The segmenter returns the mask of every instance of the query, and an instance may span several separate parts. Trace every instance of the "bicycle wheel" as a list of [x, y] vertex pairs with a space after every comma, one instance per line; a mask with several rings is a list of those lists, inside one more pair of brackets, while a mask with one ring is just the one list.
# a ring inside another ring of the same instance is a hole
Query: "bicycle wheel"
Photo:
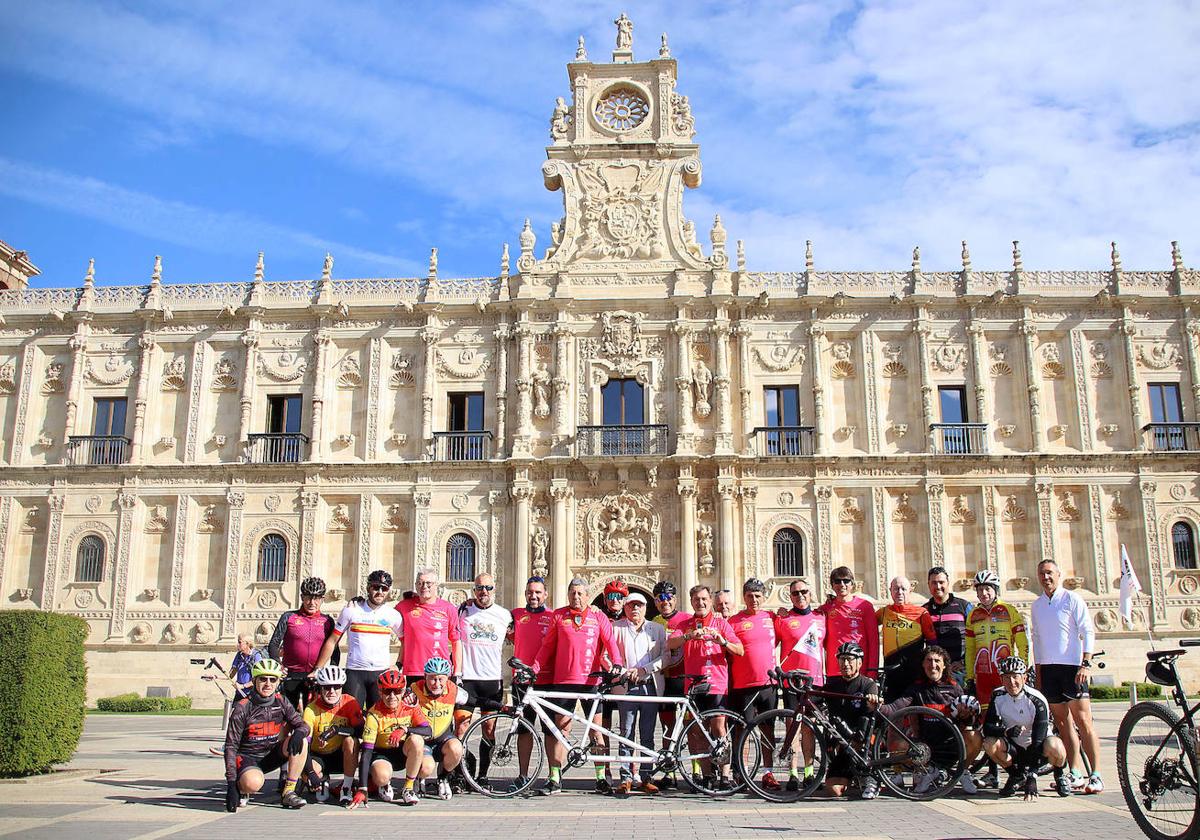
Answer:
[[[736, 769], [751, 792], [768, 801], [784, 803], [793, 802], [811, 795], [821, 786], [828, 767], [829, 757], [824, 742], [810, 721], [792, 709], [773, 709], [758, 715], [748, 720], [737, 743], [735, 755]], [[778, 781], [777, 786], [769, 786], [759, 773], [771, 773]]]
[[1193, 733], [1172, 708], [1160, 703], [1142, 702], [1134, 706], [1123, 718], [1118, 732], [1117, 765], [1119, 780], [1126, 804], [1142, 831], [1153, 840], [1193, 840], [1200, 837], [1197, 753]]
[[[694, 791], [715, 797], [727, 796], [745, 789], [745, 780], [734, 773], [734, 750], [745, 728], [745, 721], [740, 715], [718, 709], [702, 712], [698, 718], [691, 718], [684, 727], [675, 746], [675, 759], [680, 775]], [[723, 735], [715, 735], [710, 732], [713, 718], [725, 718], [725, 731]]]
[[[470, 726], [463, 737], [464, 757], [461, 765], [465, 779], [474, 790], [490, 797], [503, 798], [516, 796], [526, 792], [540, 775], [544, 760], [544, 744], [536, 728], [520, 717], [509, 712], [500, 712], [482, 716]], [[521, 735], [526, 737], [530, 754], [527, 773], [521, 776], [519, 755]], [[484, 737], [484, 722], [495, 722], [494, 738], [489, 742]]]
[[955, 787], [965, 768], [965, 745], [961, 733], [950, 719], [937, 710], [922, 706], [912, 706], [901, 710], [888, 719], [888, 723], [875, 731], [872, 755], [878, 766], [877, 774], [884, 785], [896, 795], [909, 800], [929, 800], [943, 796]]

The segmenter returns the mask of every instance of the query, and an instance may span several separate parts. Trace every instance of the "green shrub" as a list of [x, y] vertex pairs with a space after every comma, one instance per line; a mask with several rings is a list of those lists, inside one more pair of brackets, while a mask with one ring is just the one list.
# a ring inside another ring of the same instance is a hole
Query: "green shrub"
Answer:
[[[1092, 698], [1097, 700], [1118, 699], [1128, 699], [1130, 682], [1126, 682], [1119, 686], [1093, 685], [1089, 687], [1089, 692]], [[1152, 683], [1140, 682], [1136, 686], [1139, 699], [1156, 698], [1163, 696], [1161, 686]]]
[[40, 611], [0, 611], [0, 636], [5, 642], [0, 648], [0, 673], [4, 673], [4, 686], [0, 693], [0, 730], [7, 734], [0, 741], [0, 777], [25, 776], [48, 771], [52, 765], [69, 761], [76, 749], [82, 731], [86, 690], [86, 667], [84, 657], [84, 643], [88, 634], [87, 623], [78, 617]]
[[149, 698], [140, 696], [135, 693], [127, 693], [120, 695], [98, 699], [97, 704], [98, 711], [126, 713], [167, 712], [187, 710], [192, 709], [192, 701], [189, 696], [166, 698], [155, 697]]
[[165, 712], [174, 711], [190, 710], [192, 707], [192, 700], [190, 696], [180, 696], [182, 697], [160, 698], [160, 710]]

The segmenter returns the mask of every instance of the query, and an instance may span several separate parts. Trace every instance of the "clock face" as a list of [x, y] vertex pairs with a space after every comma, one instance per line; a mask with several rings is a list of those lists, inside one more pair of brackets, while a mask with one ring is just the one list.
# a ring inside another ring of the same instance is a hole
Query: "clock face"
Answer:
[[595, 117], [600, 125], [610, 130], [621, 132], [631, 130], [642, 124], [650, 113], [650, 104], [641, 92], [629, 85], [618, 85], [605, 92], [597, 101], [595, 107]]

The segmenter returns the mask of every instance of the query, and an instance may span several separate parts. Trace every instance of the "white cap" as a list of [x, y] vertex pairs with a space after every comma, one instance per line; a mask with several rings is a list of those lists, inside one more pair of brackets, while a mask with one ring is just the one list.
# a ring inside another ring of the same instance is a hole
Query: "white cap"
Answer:
[[632, 592], [625, 600], [625, 604], [634, 603], [640, 603], [644, 605], [648, 604], [645, 598], [640, 592]]

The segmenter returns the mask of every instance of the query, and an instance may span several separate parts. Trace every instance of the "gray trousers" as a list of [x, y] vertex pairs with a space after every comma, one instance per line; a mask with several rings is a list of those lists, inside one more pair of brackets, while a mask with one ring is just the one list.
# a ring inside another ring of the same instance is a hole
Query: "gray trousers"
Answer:
[[[650, 751], [655, 749], [654, 735], [659, 704], [640, 702], [636, 703], [618, 702], [621, 735], [628, 740], [635, 740]], [[645, 684], [628, 687], [627, 695], [656, 696], [653, 680], [648, 680]], [[641, 762], [639, 773], [640, 781], [648, 781], [652, 774], [653, 762]], [[633, 780], [632, 763], [627, 762], [620, 765], [620, 776], [622, 780]], [[618, 751], [620, 756], [632, 756], [633, 752], [627, 745], [621, 744]]]

